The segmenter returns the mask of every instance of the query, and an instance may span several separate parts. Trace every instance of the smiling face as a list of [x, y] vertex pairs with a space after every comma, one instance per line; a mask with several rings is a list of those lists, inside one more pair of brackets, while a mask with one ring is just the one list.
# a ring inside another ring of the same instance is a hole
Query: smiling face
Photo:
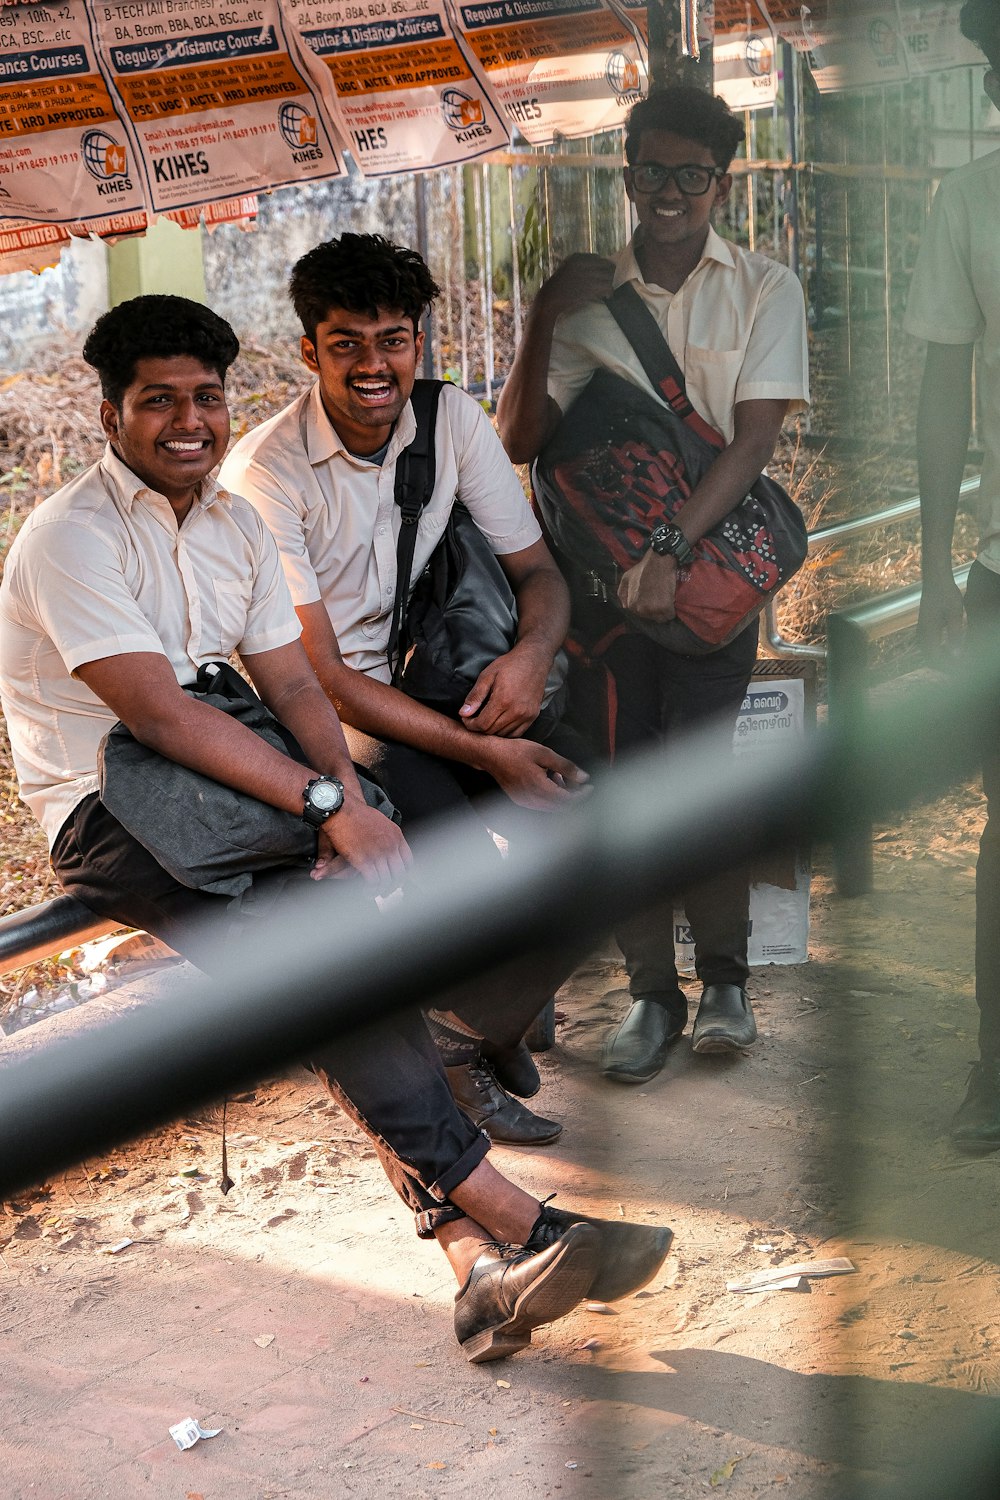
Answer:
[[[658, 257], [672, 263], [682, 259], [696, 262], [704, 246], [713, 209], [728, 197], [732, 180], [728, 173], [714, 180], [708, 191], [700, 196], [683, 193], [672, 178], [653, 193], [642, 193], [635, 188], [630, 167], [626, 173], [627, 190], [642, 229], [642, 244], [654, 267]], [[717, 165], [711, 150], [706, 146], [667, 131], [646, 129], [641, 135], [634, 165], [653, 163], [669, 168], [692, 164], [714, 169]]]
[[146, 486], [167, 498], [180, 522], [187, 513], [203, 479], [224, 457], [231, 430], [222, 378], [193, 356], [180, 355], [168, 357], [145, 357], [137, 360], [132, 380], [123, 393], [120, 410], [107, 399], [100, 407], [102, 427], [118, 455]]
[[361, 455], [374, 453], [388, 441], [394, 425], [411, 394], [424, 341], [424, 332], [415, 332], [413, 321], [399, 309], [379, 309], [375, 318], [335, 306], [317, 326], [314, 340], [304, 336], [300, 345], [305, 364], [318, 375], [325, 410], [348, 451]]

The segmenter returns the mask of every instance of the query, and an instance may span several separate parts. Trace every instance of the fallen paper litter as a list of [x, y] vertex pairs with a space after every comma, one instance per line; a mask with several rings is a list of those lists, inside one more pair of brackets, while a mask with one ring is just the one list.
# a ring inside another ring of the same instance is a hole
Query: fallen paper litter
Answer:
[[574, 1470], [578, 1468], [578, 1463], [574, 1461], [570, 1461], [565, 1463], [565, 1468], [570, 1470]]
[[111, 1255], [117, 1255], [127, 1248], [133, 1245], [134, 1241], [128, 1237], [113, 1245], [106, 1248], [104, 1253]]
[[591, 1312], [609, 1315], [616, 1315], [614, 1310], [605, 1303], [600, 1301], [588, 1301], [585, 1305], [586, 1310]]
[[273, 1334], [267, 1334], [258, 1336], [253, 1339], [254, 1344], [262, 1349], [267, 1348], [274, 1340], [276, 1336]]
[[753, 1292], [761, 1290], [792, 1288], [797, 1287], [802, 1279], [819, 1278], [855, 1273], [857, 1267], [846, 1257], [834, 1257], [814, 1261], [776, 1267], [755, 1273], [741, 1279], [727, 1282], [727, 1290], [731, 1292]]
[[173, 1438], [179, 1450], [184, 1451], [192, 1447], [201, 1439], [213, 1438], [221, 1433], [222, 1429], [209, 1430], [202, 1428], [194, 1418], [188, 1417], [169, 1428], [169, 1433]]

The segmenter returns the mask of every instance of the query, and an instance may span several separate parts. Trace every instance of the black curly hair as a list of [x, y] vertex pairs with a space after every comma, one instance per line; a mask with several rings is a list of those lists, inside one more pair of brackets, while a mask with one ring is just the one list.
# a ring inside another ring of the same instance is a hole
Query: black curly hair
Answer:
[[419, 253], [390, 241], [381, 235], [345, 233], [339, 238], [320, 243], [298, 260], [292, 269], [288, 291], [296, 313], [309, 340], [315, 340], [317, 325], [328, 317], [331, 308], [338, 307], [374, 318], [381, 309], [401, 310], [413, 322], [415, 333], [421, 317], [440, 290]]
[[666, 131], [697, 142], [710, 150], [719, 168], [727, 170], [735, 153], [745, 136], [744, 126], [721, 97], [689, 85], [680, 85], [655, 90], [633, 107], [627, 120], [625, 142], [626, 161], [634, 166], [643, 132], [649, 130]]
[[959, 14], [960, 28], [964, 36], [982, 50], [993, 69], [1000, 71], [1000, 0], [966, 0]]
[[101, 316], [89, 334], [82, 349], [82, 358], [98, 372], [103, 396], [120, 411], [125, 391], [133, 380], [139, 359], [190, 356], [217, 373], [222, 381], [240, 350], [239, 342], [229, 323], [203, 305], [178, 295], [148, 294], [124, 301]]

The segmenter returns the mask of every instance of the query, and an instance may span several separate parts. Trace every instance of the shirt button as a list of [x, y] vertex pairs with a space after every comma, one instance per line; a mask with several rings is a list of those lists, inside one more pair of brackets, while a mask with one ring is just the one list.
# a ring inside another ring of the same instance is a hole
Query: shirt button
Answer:
[[382, 526], [378, 528], [378, 535], [383, 536], [386, 534], [386, 526]]

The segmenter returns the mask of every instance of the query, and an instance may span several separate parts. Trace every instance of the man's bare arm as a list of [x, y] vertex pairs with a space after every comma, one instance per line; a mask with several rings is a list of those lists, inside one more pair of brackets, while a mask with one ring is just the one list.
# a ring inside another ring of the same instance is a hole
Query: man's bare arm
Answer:
[[497, 406], [498, 429], [509, 457], [515, 463], [531, 463], [557, 426], [561, 413], [558, 404], [548, 395], [547, 382], [555, 324], [560, 316], [593, 301], [605, 300], [611, 293], [614, 270], [612, 263], [596, 255], [579, 254], [571, 256], [540, 288], [528, 312], [511, 370], [505, 381]]
[[964, 632], [964, 608], [960, 591], [953, 577], [952, 546], [960, 492], [972, 423], [972, 374], [974, 343], [951, 345], [928, 343], [917, 414], [917, 448], [922, 530], [922, 592], [917, 636], [930, 661], [939, 660], [953, 652]]
[[[736, 403], [734, 414], [734, 437], [709, 467], [674, 518], [690, 544], [694, 544], [735, 508], [758, 478], [773, 454], [787, 408], [787, 400], [755, 400]], [[678, 571], [677, 561], [672, 555], [660, 556], [650, 551], [621, 577], [618, 596], [624, 607], [650, 620], [667, 621], [674, 618], [674, 600]]]
[[402, 692], [345, 664], [325, 607], [320, 602], [296, 607], [303, 630], [302, 640], [319, 682], [345, 722], [362, 731], [382, 739], [393, 739], [486, 772], [520, 805], [533, 808], [549, 808], [572, 797], [571, 788], [586, 782], [586, 775], [569, 761], [531, 740], [470, 733], [462, 724], [426, 707]]
[[236, 720], [182, 690], [166, 657], [155, 653], [132, 653], [95, 660], [78, 668], [79, 677], [125, 723], [139, 741], [174, 761], [287, 812], [302, 813], [302, 791], [310, 777], [320, 773], [335, 775], [345, 784], [345, 805], [320, 829], [320, 875], [338, 853], [371, 881], [397, 883], [410, 857], [405, 842], [393, 823], [365, 805], [337, 717], [318, 685], [299, 642], [247, 657], [246, 665], [265, 702], [296, 737], [311, 760], [308, 768], [297, 764]]

